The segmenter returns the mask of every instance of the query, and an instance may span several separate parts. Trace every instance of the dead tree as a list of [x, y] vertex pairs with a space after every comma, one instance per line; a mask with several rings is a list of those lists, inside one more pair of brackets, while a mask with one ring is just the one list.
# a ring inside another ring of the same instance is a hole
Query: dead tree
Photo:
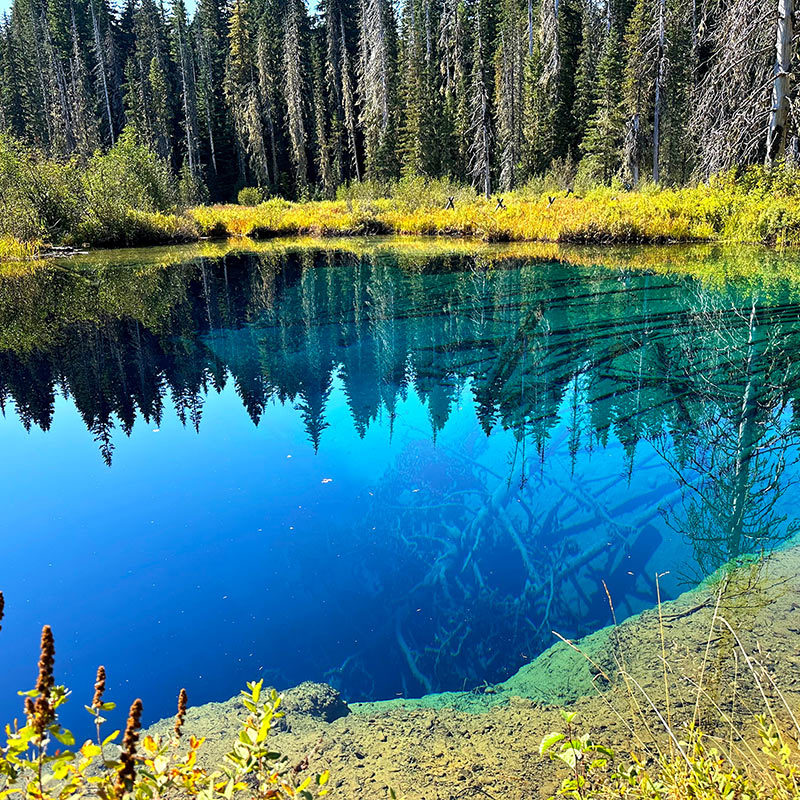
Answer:
[[776, 59], [774, 67], [774, 77], [772, 91], [772, 100], [767, 137], [766, 158], [766, 167], [772, 167], [783, 155], [785, 150], [786, 130], [789, 108], [789, 96], [793, 49], [793, 28], [794, 0], [778, 0], [778, 12], [776, 46]]

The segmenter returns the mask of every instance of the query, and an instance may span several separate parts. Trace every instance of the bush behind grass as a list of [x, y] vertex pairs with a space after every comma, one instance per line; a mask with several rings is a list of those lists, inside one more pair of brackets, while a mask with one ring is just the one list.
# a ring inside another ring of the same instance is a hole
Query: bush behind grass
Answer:
[[179, 211], [179, 186], [167, 164], [140, 142], [133, 130], [127, 129], [107, 153], [98, 152], [82, 165], [75, 159], [58, 162], [24, 146], [7, 135], [0, 134], [0, 242], [0, 259], [8, 260], [35, 256], [44, 243], [56, 245], [99, 245], [104, 246], [179, 242], [197, 239], [198, 232], [192, 219]]

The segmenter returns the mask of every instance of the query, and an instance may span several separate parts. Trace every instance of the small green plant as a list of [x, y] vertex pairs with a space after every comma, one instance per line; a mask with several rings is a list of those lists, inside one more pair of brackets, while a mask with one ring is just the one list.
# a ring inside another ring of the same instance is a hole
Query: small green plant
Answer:
[[[169, 797], [195, 797], [201, 800], [230, 800], [237, 792], [246, 791], [252, 800], [309, 800], [326, 795], [329, 773], [309, 774], [307, 760], [291, 766], [285, 757], [268, 747], [267, 741], [275, 720], [284, 715], [280, 710], [281, 697], [274, 690], [264, 691], [263, 681], [248, 683], [241, 700], [249, 713], [230, 752], [211, 771], [198, 767], [198, 755], [204, 740], [190, 737], [187, 747], [182, 744], [187, 702], [186, 690], [181, 690], [172, 736], [166, 739], [148, 735], [140, 742], [142, 702], [138, 699], [132, 704], [117, 755], [109, 752], [120, 736], [120, 730], [103, 737], [104, 714], [116, 707], [104, 699], [106, 676], [103, 666], [98, 669], [93, 701], [85, 707], [95, 722], [97, 741], [88, 740], [77, 750], [75, 736], [59, 723], [59, 709], [68, 701], [70, 692], [54, 680], [55, 646], [51, 628], [46, 625], [42, 633], [39, 672], [35, 689], [20, 693], [24, 698], [25, 724], [5, 726], [6, 742], [0, 746], [0, 800], [19, 798], [26, 800], [74, 800], [90, 796], [106, 800], [146, 800]], [[0, 631], [4, 612], [4, 597], [0, 591]]]
[[264, 198], [262, 190], [257, 187], [245, 187], [238, 191], [237, 200], [239, 205], [244, 206], [256, 206], [263, 202]]
[[564, 779], [557, 793], [560, 797], [584, 798], [595, 794], [616, 777], [613, 770], [614, 754], [611, 749], [593, 742], [587, 734], [576, 734], [573, 724], [577, 713], [561, 709], [561, 713], [565, 723], [565, 731], [551, 733], [543, 739], [540, 745], [540, 754], [547, 755], [550, 759], [563, 762], [570, 770], [570, 777]]

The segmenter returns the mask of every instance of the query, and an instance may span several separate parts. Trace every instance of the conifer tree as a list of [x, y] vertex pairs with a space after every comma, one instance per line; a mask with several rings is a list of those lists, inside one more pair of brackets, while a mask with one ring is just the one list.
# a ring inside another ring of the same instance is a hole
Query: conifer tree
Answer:
[[227, 22], [224, 3], [220, 0], [198, 0], [197, 9], [192, 28], [196, 64], [196, 89], [201, 158], [207, 166], [206, 172], [213, 194], [217, 196], [230, 181], [230, 171], [225, 169], [225, 164], [231, 160], [229, 121], [222, 88], [225, 65], [225, 51]]
[[284, 55], [286, 106], [292, 160], [295, 170], [295, 185], [297, 193], [302, 197], [306, 194], [308, 177], [306, 103], [306, 82], [303, 55], [307, 48], [306, 11], [304, 0], [288, 0], [283, 50]]
[[361, 110], [360, 122], [364, 140], [366, 175], [372, 179], [383, 180], [396, 177], [398, 173], [396, 73], [397, 46], [394, 14], [390, 0], [361, 0], [360, 26], [359, 81], [360, 86]]
[[581, 146], [583, 157], [578, 172], [587, 181], [608, 184], [620, 168], [624, 133], [623, 91], [624, 65], [620, 33], [616, 26], [612, 26], [607, 31], [597, 73], [597, 90], [594, 102], [594, 110], [588, 124], [587, 131]]
[[203, 173], [199, 158], [199, 142], [195, 63], [184, 0], [173, 0], [171, 24], [172, 42], [172, 56], [177, 68], [177, 74], [180, 90], [180, 113], [183, 136], [182, 149], [182, 169], [187, 177], [185, 182], [190, 189], [189, 194], [197, 196]]
[[499, 180], [500, 188], [506, 191], [511, 190], [517, 182], [519, 168], [522, 154], [523, 127], [522, 123], [523, 65], [524, 56], [523, 29], [520, 22], [523, 18], [516, 0], [504, 0], [501, 13], [496, 89], [497, 127], [499, 154]]
[[333, 196], [342, 182], [367, 178], [383, 183], [403, 175], [446, 176], [472, 184], [484, 195], [496, 186], [506, 190], [578, 159], [580, 180], [607, 182], [620, 175], [633, 186], [644, 176], [674, 185], [743, 163], [774, 163], [788, 146], [788, 156], [800, 157], [799, 128], [793, 112], [800, 91], [784, 68], [795, 54], [790, 0], [480, 0], [323, 0], [310, 18], [304, 0], [200, 0], [191, 14], [183, 1], [138, 0], [28, 0], [13, 0], [0, 23], [0, 128], [55, 157], [85, 156], [116, 143], [127, 125], [181, 177], [185, 202], [209, 194], [215, 199], [231, 200], [240, 186], [256, 185], [287, 197]]
[[270, 187], [270, 174], [258, 80], [255, 67], [256, 59], [254, 24], [248, 0], [235, 0], [231, 10], [228, 37], [228, 57], [224, 82], [225, 97], [232, 117], [237, 142], [240, 179], [244, 185], [251, 177], [259, 186]]
[[487, 2], [478, 0], [475, 18], [475, 33], [472, 80], [470, 92], [470, 151], [469, 172], [473, 185], [489, 199], [492, 191], [492, 155], [495, 135], [491, 102], [491, 88], [490, 73], [487, 55], [490, 49], [489, 41], [492, 33], [491, 20]]

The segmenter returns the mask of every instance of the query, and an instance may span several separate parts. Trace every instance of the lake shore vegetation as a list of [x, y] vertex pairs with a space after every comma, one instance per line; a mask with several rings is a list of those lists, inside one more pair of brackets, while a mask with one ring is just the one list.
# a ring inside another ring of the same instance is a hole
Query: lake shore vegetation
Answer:
[[[335, 200], [290, 201], [276, 196], [253, 205], [228, 204], [190, 205], [167, 164], [140, 140], [134, 130], [127, 130], [107, 153], [99, 151], [86, 162], [54, 159], [0, 134], [0, 261], [28, 260], [49, 252], [54, 248], [116, 247], [178, 243], [230, 237], [268, 238], [303, 235], [319, 237], [385, 235], [467, 237], [489, 242], [543, 242], [572, 244], [757, 243], [780, 247], [800, 245], [800, 172], [786, 165], [770, 170], [758, 167], [732, 171], [691, 187], [670, 188], [644, 183], [630, 192], [618, 183], [575, 190], [550, 174], [516, 190], [488, 200], [467, 185], [415, 177], [389, 183], [364, 182], [341, 187]], [[254, 202], [261, 196], [255, 191], [242, 193], [245, 202]]]
[[[743, 589], [763, 595], [756, 605], [767, 610], [781, 593], [782, 567], [770, 576], [770, 557], [751, 557], [729, 563], [680, 603], [658, 604], [638, 630], [662, 654], [660, 659], [635, 663], [626, 631], [637, 622], [628, 620], [576, 642], [561, 637], [560, 656], [584, 664], [589, 695], [575, 703], [533, 706], [538, 728], [554, 725], [539, 743], [540, 764], [535, 767], [544, 780], [537, 795], [553, 797], [646, 800], [794, 800], [800, 792], [800, 727], [790, 699], [777, 685], [774, 671], [765, 664], [766, 653], [749, 651], [735, 626]], [[116, 705], [106, 699], [107, 672], [99, 666], [92, 699], [85, 707], [96, 735], [79, 746], [74, 735], [59, 722], [59, 712], [72, 694], [55, 680], [56, 647], [52, 629], [44, 626], [35, 688], [21, 693], [25, 723], [7, 726], [5, 744], [0, 741], [0, 797], [45, 800], [71, 800], [90, 796], [113, 800], [167, 796], [219, 800], [247, 795], [257, 800], [341, 796], [334, 765], [317, 772], [307, 756], [297, 765], [277, 751], [271, 738], [284, 714], [279, 693], [258, 681], [240, 693], [241, 715], [233, 706], [211, 705], [238, 719], [231, 750], [227, 741], [215, 741], [207, 754], [204, 738], [195, 736], [187, 716], [187, 693], [180, 691], [175, 718], [145, 730], [141, 699], [132, 703], [124, 731], [103, 732]], [[683, 654], [674, 649], [675, 623], [693, 616], [692, 652]], [[352, 713], [373, 723], [382, 715], [374, 703]], [[385, 796], [401, 800], [414, 796], [388, 786]], [[0, 632], [6, 603], [0, 591]], [[398, 766], [393, 771], [397, 781], [406, 778]], [[403, 719], [413, 712], [410, 707], [399, 710]], [[798, 558], [789, 551], [787, 568]], [[451, 721], [445, 701], [440, 711]]]
[[[311, 799], [326, 796], [329, 773], [308, 774], [308, 765], [293, 765], [267, 744], [270, 733], [284, 714], [277, 691], [263, 687], [263, 681], [247, 683], [247, 690], [242, 690], [240, 700], [249, 713], [242, 724], [237, 742], [211, 770], [198, 767], [198, 755], [205, 741], [192, 736], [183, 741], [188, 698], [184, 689], [178, 694], [177, 711], [170, 736], [160, 737], [142, 732], [143, 701], [136, 699], [131, 706], [123, 733], [119, 730], [106, 735], [103, 728], [117, 705], [105, 699], [107, 677], [105, 667], [99, 666], [91, 704], [85, 706], [97, 735], [77, 748], [75, 735], [61, 725], [58, 711], [68, 702], [71, 692], [55, 682], [55, 642], [52, 629], [46, 625], [42, 630], [39, 667], [35, 688], [24, 692], [24, 723], [5, 726], [6, 744], [0, 743], [0, 798], [25, 798], [29, 800], [70, 800], [88, 797], [116, 800], [127, 798], [179, 797], [206, 800], [228, 800], [245, 789], [254, 800]], [[0, 591], [0, 631], [4, 614], [4, 595]]]

